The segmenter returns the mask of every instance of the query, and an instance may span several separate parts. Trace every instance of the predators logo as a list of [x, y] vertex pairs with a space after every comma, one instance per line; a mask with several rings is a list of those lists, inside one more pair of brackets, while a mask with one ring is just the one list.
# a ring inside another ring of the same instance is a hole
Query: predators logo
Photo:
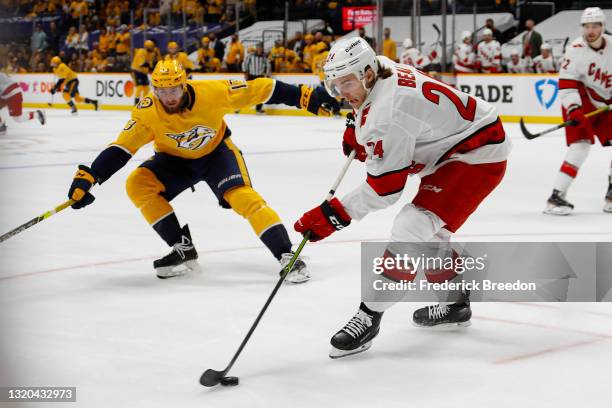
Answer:
[[176, 134], [170, 133], [166, 133], [166, 135], [177, 142], [177, 147], [190, 150], [196, 150], [206, 145], [215, 135], [217, 131], [204, 126], [198, 125], [185, 132]]

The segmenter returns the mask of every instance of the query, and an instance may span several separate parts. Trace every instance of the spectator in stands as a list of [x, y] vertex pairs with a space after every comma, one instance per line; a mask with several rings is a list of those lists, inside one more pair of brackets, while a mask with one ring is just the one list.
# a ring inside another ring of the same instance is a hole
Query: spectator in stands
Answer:
[[68, 9], [70, 14], [71, 19], [70, 24], [75, 26], [79, 24], [79, 19], [87, 16], [89, 12], [88, 5], [85, 0], [73, 0], [70, 4]]
[[366, 35], [365, 29], [364, 27], [360, 27], [358, 30], [358, 33], [359, 37], [363, 38], [373, 49], [377, 49], [375, 47], [375, 42], [373, 38]]
[[534, 30], [535, 23], [533, 19], [528, 19], [525, 23], [526, 32], [523, 37], [523, 58], [528, 59], [532, 59], [539, 55], [540, 55], [540, 50], [542, 43], [542, 35]]
[[276, 39], [274, 45], [270, 51], [268, 58], [269, 58], [271, 63], [273, 72], [281, 72], [285, 56], [285, 49], [282, 43], [282, 40]]
[[198, 50], [197, 57], [197, 62], [200, 72], [205, 72], [206, 64], [212, 58], [214, 58], [214, 50], [210, 48], [210, 39], [207, 37], [202, 37], [201, 42], [201, 46]]
[[32, 35], [31, 40], [31, 51], [33, 55], [37, 51], [44, 51], [47, 47], [47, 37], [46, 33], [42, 30], [42, 26], [39, 22], [36, 26], [35, 30]]
[[292, 39], [288, 41], [287, 45], [288, 49], [292, 50], [297, 54], [299, 58], [302, 58], [303, 54], [303, 50], [306, 45], [303, 35], [302, 31], [297, 31]]
[[503, 36], [502, 34], [495, 26], [494, 20], [492, 18], [488, 18], [485, 23], [485, 28], [487, 28], [491, 30], [494, 38], [500, 45], [504, 43]]
[[241, 42], [240, 42], [237, 34], [233, 34], [231, 37], [231, 41], [228, 46], [228, 50], [226, 59], [226, 63], [228, 71], [232, 73], [241, 72], [241, 66], [244, 59], [244, 48]]
[[225, 10], [219, 21], [220, 24], [226, 25], [232, 27], [236, 25], [236, 19], [235, 10], [234, 6], [228, 6]]
[[115, 63], [117, 67], [123, 71], [128, 69], [129, 60], [130, 56], [129, 54], [130, 48], [130, 33], [126, 25], [122, 25], [119, 29], [119, 33], [117, 34], [115, 42], [116, 46], [115, 55], [116, 59]]
[[479, 43], [477, 49], [477, 60], [483, 73], [497, 73], [502, 72], [501, 65], [501, 45], [494, 39], [492, 31], [486, 27], [483, 31], [484, 40]]
[[64, 42], [66, 47], [67, 53], [69, 58], [69, 60], [71, 55], [77, 52], [79, 37], [77, 30], [75, 26], [71, 26]]
[[302, 56], [304, 71], [307, 72], [312, 72], [312, 64], [315, 52], [316, 45], [314, 43], [314, 36], [311, 34], [307, 34], [303, 37], [305, 42], [302, 53], [303, 57]]
[[530, 71], [527, 65], [525, 60], [521, 58], [518, 50], [512, 50], [510, 55], [510, 59], [507, 64], [506, 68], [508, 73], [526, 73]]
[[384, 37], [383, 44], [383, 55], [387, 57], [396, 62], [398, 62], [397, 55], [397, 46], [395, 42], [391, 37], [391, 31], [389, 27], [385, 27], [383, 33]]
[[207, 0], [208, 6], [206, 17], [206, 21], [213, 23], [218, 23], [220, 19], [223, 10], [225, 6], [225, 0]]
[[89, 45], [88, 41], [89, 37], [89, 34], [87, 30], [87, 28], [84, 24], [79, 27], [79, 29], [77, 46], [77, 50], [81, 53], [87, 54], [89, 50]]
[[191, 77], [191, 73], [196, 69], [193, 63], [188, 57], [188, 55], [184, 52], [179, 50], [179, 46], [176, 42], [172, 41], [167, 45], [168, 54], [165, 55], [164, 59], [168, 60], [169, 59], [174, 59], [178, 61], [182, 65], [186, 72], [189, 79]]
[[300, 73], [304, 71], [303, 65], [300, 58], [297, 53], [293, 50], [288, 47], [285, 51], [285, 56], [282, 68], [281, 67], [281, 72], [290, 73]]
[[212, 32], [208, 34], [208, 38], [210, 39], [210, 43], [209, 45], [214, 51], [214, 56], [220, 60], [221, 61], [225, 60], [224, 59], [225, 51], [225, 46], [218, 38], [217, 40], [216, 33]]
[[[242, 68], [245, 74], [246, 80], [253, 80], [258, 78], [269, 77], [271, 73], [271, 65], [269, 60], [264, 53], [263, 43], [257, 43], [254, 53], [249, 53], [245, 60]], [[256, 114], [263, 114], [263, 104], [258, 104], [256, 107]]]
[[47, 34], [47, 41], [49, 50], [54, 54], [52, 55], [57, 55], [59, 51], [60, 35], [57, 25], [55, 21], [51, 21], [49, 27], [49, 31]]
[[[117, 34], [114, 27], [110, 25], [107, 29], [107, 33], [105, 39], [107, 43], [108, 50], [107, 51], [108, 56], [112, 57], [116, 56]], [[100, 45], [102, 45], [102, 39], [100, 39]]]

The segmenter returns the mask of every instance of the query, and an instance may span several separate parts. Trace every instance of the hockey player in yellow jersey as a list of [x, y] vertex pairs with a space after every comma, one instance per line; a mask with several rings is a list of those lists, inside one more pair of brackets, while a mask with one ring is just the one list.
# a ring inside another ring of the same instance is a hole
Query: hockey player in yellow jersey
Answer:
[[77, 114], [77, 109], [73, 99], [80, 103], [84, 102], [85, 103], [92, 104], [95, 110], [99, 110], [99, 105], [97, 100], [88, 98], [83, 98], [79, 93], [78, 89], [79, 81], [76, 73], [69, 68], [66, 64], [61, 61], [60, 57], [56, 56], [51, 59], [51, 65], [54, 74], [58, 79], [55, 85], [51, 91], [52, 95], [59, 91], [63, 84], [63, 97], [67, 104], [70, 106], [72, 114]]
[[[316, 114], [330, 116], [326, 103], [329, 98], [324, 89], [290, 85], [270, 78], [261, 78], [250, 81], [234, 80], [214, 80], [196, 81], [186, 80], [186, 71], [174, 60], [164, 60], [157, 64], [152, 74], [153, 92], [141, 100], [116, 140], [99, 154], [90, 167], [80, 165], [69, 190], [68, 197], [76, 201], [72, 208], [81, 208], [94, 202], [94, 197], [89, 191], [93, 185], [103, 183], [124, 166], [140, 147], [153, 141], [155, 155], [135, 169], [127, 179], [126, 187], [128, 196], [151, 226], [172, 249], [171, 253], [153, 263], [159, 278], [176, 276], [196, 267], [197, 254], [187, 225], [181, 227], [170, 201], [183, 191], [203, 180], [209, 185], [222, 207], [232, 209], [247, 220], [256, 234], [282, 265], [286, 265], [291, 255], [291, 243], [287, 232], [278, 215], [251, 186], [251, 179], [241, 153], [231, 140], [231, 133], [224, 120], [224, 114], [261, 103], [285, 104], [302, 108]], [[287, 277], [289, 282], [300, 283], [309, 279], [305, 263], [299, 259]]]
[[150, 40], [146, 40], [144, 43], [144, 48], [140, 48], [135, 50], [131, 66], [132, 74], [135, 85], [135, 106], [139, 103], [140, 99], [149, 93], [149, 80], [148, 75], [153, 70], [155, 57], [156, 53], [155, 54], [156, 48], [154, 42]]
[[191, 78], [191, 73], [195, 68], [194, 63], [190, 60], [185, 52], [180, 51], [177, 43], [173, 41], [168, 43], [168, 54], [166, 54], [165, 59], [173, 59], [183, 66], [189, 79]]

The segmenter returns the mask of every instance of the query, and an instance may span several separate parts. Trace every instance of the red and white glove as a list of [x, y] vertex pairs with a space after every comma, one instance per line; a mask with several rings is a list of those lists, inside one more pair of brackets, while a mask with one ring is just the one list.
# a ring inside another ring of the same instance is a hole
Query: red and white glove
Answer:
[[568, 119], [575, 123], [571, 126], [575, 126], [585, 132], [588, 132], [588, 136], [592, 136], [594, 132], [593, 131], [591, 124], [588, 118], [585, 117], [584, 112], [581, 106], [577, 105], [573, 105], [568, 108], [567, 113]]
[[429, 56], [430, 60], [432, 60], [433, 61], [437, 56], [438, 55], [436, 50], [434, 50], [436, 49], [432, 50]]
[[294, 224], [294, 229], [298, 232], [304, 235], [309, 231], [311, 232], [309, 240], [315, 242], [327, 237], [333, 233], [349, 225], [351, 221], [351, 217], [347, 213], [342, 204], [336, 197], [331, 200], [322, 202], [322, 204], [307, 212]]
[[348, 113], [345, 126], [346, 126], [343, 138], [342, 146], [344, 155], [348, 157], [353, 150], [357, 151], [356, 152], [355, 159], [363, 162], [367, 159], [367, 154], [364, 147], [356, 142], [355, 127], [355, 119], [353, 113]]

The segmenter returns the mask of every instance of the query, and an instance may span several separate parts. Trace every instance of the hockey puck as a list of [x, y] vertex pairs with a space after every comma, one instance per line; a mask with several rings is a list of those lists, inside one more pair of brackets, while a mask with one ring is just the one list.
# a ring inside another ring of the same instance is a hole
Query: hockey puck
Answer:
[[220, 381], [220, 384], [224, 386], [235, 386], [239, 384], [239, 379], [238, 377], [230, 376], [225, 376], [227, 377], [222, 377]]

